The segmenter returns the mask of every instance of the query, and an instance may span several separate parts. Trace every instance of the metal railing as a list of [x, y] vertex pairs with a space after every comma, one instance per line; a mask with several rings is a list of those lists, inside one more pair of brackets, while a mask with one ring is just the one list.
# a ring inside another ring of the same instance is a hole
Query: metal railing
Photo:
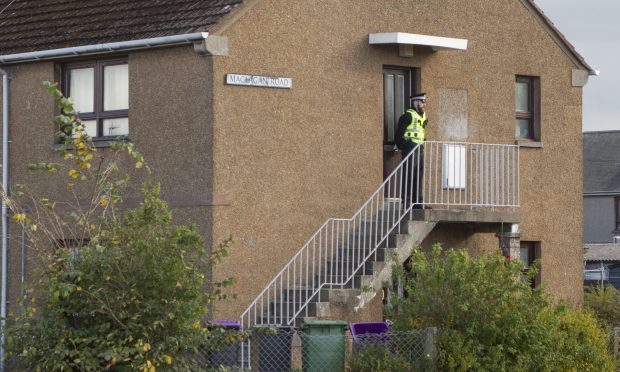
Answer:
[[520, 204], [520, 154], [518, 145], [505, 145], [458, 142], [445, 142], [427, 141], [424, 147], [424, 154], [426, 169], [424, 173], [423, 192], [423, 200], [417, 200], [425, 205], [441, 207], [447, 207], [456, 206], [474, 208], [517, 208]]
[[314, 316], [318, 310], [317, 305], [324, 296], [321, 289], [336, 288], [363, 288], [363, 283], [359, 275], [370, 258], [378, 259], [379, 249], [403, 218], [415, 208], [430, 206], [434, 208], [517, 208], [520, 202], [519, 181], [519, 147], [514, 145], [478, 144], [455, 142], [433, 142], [429, 141], [410, 152], [354, 215], [349, 219], [328, 219], [310, 238], [240, 316], [241, 327], [246, 329], [256, 325], [296, 325], [295, 320], [301, 317]]

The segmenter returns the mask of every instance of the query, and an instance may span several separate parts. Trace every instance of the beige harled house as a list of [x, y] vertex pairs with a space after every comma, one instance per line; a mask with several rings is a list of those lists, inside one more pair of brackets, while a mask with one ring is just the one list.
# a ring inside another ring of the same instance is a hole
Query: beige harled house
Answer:
[[[499, 251], [511, 258], [542, 259], [542, 270], [537, 282], [559, 298], [582, 302], [582, 90], [593, 70], [531, 0], [303, 0], [53, 1], [21, 0], [10, 5], [0, 17], [0, 67], [8, 76], [3, 87], [5, 120], [3, 179], [9, 186], [33, 181], [24, 164], [54, 156], [54, 103], [40, 87], [41, 80], [57, 80], [74, 100], [98, 146], [105, 148], [113, 136], [126, 135], [148, 159], [179, 222], [195, 221], [214, 244], [231, 234], [237, 241], [229, 256], [215, 271], [215, 278], [236, 277], [238, 298], [215, 308], [215, 319], [241, 319], [244, 327], [260, 323], [295, 324], [307, 316], [360, 321], [381, 320], [381, 301], [393, 262], [405, 260], [412, 246], [420, 242], [425, 249], [435, 242], [476, 253]], [[427, 144], [404, 160], [394, 148], [395, 126], [412, 93], [427, 92]], [[22, 273], [28, 281], [29, 267], [22, 272], [18, 229], [11, 224], [4, 246], [9, 257], [3, 294], [10, 308], [20, 293]], [[418, 203], [402, 204], [403, 190], [411, 187], [411, 172], [421, 160], [424, 153], [425, 170]], [[35, 185], [50, 190], [55, 185]]]

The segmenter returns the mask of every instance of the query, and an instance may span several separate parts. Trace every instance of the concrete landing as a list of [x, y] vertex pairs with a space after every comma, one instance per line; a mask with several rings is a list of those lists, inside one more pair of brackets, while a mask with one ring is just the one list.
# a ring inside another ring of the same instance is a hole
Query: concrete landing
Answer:
[[427, 209], [423, 210], [414, 210], [412, 214], [412, 220], [417, 221], [435, 222], [464, 223], [520, 223], [520, 217], [517, 211], [496, 211], [468, 209], [467, 210], [449, 209]]

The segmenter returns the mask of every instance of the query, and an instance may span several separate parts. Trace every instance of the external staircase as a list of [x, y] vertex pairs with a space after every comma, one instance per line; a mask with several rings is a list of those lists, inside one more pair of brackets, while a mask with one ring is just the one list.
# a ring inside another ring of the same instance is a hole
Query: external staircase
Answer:
[[[354, 245], [339, 245], [326, 261], [321, 272], [315, 274], [314, 282], [335, 283], [345, 283], [341, 285], [326, 284], [319, 292], [312, 291], [314, 287], [305, 285], [292, 285], [283, 289], [281, 300], [273, 299], [257, 320], [256, 324], [265, 324], [276, 325], [283, 324], [298, 327], [307, 319], [331, 318], [331, 306], [336, 305], [354, 311], [361, 309], [391, 278], [393, 264], [402, 264], [410, 255], [412, 247], [420, 243], [434, 227], [437, 222], [431, 222], [404, 220], [391, 230], [387, 238], [382, 240], [371, 255], [368, 250], [357, 251]], [[359, 239], [371, 242], [378, 241], [381, 237], [374, 231], [370, 230], [372, 223], [364, 223], [361, 228], [355, 231], [348, 238], [352, 241]], [[369, 256], [348, 281], [342, 280], [342, 274], [353, 268], [358, 266], [359, 256]], [[400, 203], [390, 202], [392, 208], [400, 208]], [[292, 314], [297, 314], [292, 322], [288, 322]], [[386, 213], [392, 212], [387, 208]]]
[[[241, 315], [241, 325], [244, 329], [262, 325], [282, 325], [298, 327], [306, 318], [330, 318], [334, 305], [356, 311], [361, 310], [391, 278], [393, 264], [402, 264], [409, 256], [414, 246], [422, 242], [442, 218], [478, 218], [487, 211], [501, 214], [494, 220], [505, 218], [501, 213], [519, 207], [519, 147], [514, 145], [499, 145], [450, 142], [426, 142], [426, 146], [418, 147], [407, 156], [353, 216], [348, 219], [329, 219], [310, 238]], [[419, 184], [412, 184], [414, 176], [423, 161], [426, 169]], [[419, 195], [418, 199], [402, 204], [406, 195]], [[416, 209], [433, 206], [432, 213]], [[452, 217], [446, 215], [445, 211], [453, 211]]]

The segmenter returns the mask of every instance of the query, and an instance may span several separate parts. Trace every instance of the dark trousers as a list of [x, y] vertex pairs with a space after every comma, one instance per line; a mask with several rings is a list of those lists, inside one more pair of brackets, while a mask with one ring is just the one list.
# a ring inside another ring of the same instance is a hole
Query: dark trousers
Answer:
[[[405, 164], [401, 174], [401, 193], [405, 202], [405, 207], [408, 207], [412, 202], [415, 209], [421, 209], [423, 202], [423, 187], [424, 165], [424, 145], [422, 144], [417, 149], [410, 159], [408, 163]], [[403, 150], [403, 159], [409, 155], [414, 150], [415, 146]]]

